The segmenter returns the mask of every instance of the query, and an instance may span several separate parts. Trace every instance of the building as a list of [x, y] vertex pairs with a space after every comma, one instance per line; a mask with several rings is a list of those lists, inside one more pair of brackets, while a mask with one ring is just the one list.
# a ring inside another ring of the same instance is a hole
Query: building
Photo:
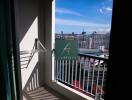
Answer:
[[86, 32], [82, 32], [82, 34], [75, 34], [73, 31], [70, 35], [69, 33], [63, 34], [65, 33], [61, 34], [56, 34], [55, 37], [57, 39], [62, 39], [73, 38], [74, 40], [78, 40], [78, 46], [79, 48], [92, 49], [97, 49], [101, 47], [105, 47], [103, 48], [108, 50], [109, 49], [109, 45], [110, 33], [109, 32], [107, 33], [101, 32], [103, 33], [98, 32], [94, 32], [91, 34], [86, 34]]
[[98, 46], [104, 46], [105, 49], [109, 49], [109, 45], [110, 33], [105, 33], [107, 34], [97, 32], [93, 32], [90, 37], [92, 38], [92, 47], [93, 49], [98, 48], [100, 47]]

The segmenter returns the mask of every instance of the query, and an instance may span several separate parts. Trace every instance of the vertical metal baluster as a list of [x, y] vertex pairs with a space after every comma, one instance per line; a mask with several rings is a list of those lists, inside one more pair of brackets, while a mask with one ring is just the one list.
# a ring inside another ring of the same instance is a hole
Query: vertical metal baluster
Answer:
[[57, 61], [56, 65], [57, 69], [56, 67], [57, 70], [56, 75], [56, 80], [58, 81], [59, 76], [58, 73], [58, 68], [59, 64], [58, 66], [58, 60], [55, 61]]
[[94, 67], [95, 58], [93, 62], [93, 66], [92, 79], [91, 90], [91, 94], [94, 94], [92, 93], [93, 89], [94, 77], [94, 71], [95, 65]]
[[66, 66], [65, 71], [65, 83], [67, 83], [67, 59], [66, 61], [66, 65], [65, 68]]
[[87, 82], [88, 80], [87, 87], [87, 92], [90, 92], [88, 90], [90, 81], [89, 74], [91, 69], [90, 66], [91, 68], [90, 64], [91, 66], [90, 62], [90, 58], [88, 58], [88, 71]]
[[[76, 69], [75, 74], [75, 82], [77, 79], [77, 70], [78, 64], [78, 60], [76, 60], [76, 67], [75, 71]], [[76, 85], [76, 81], [75, 83], [75, 87], [78, 87]]]
[[82, 68], [81, 64], [82, 66], [81, 61], [81, 56], [79, 60], [80, 60], [80, 64], [79, 77], [79, 89], [81, 89], [80, 86], [81, 88], [80, 84], [81, 86], [81, 66]]
[[103, 82], [104, 84], [104, 80], [105, 68], [106, 65], [104, 63], [103, 74], [102, 79], [101, 92], [101, 96], [102, 96], [103, 84], [104, 86]]
[[100, 66], [100, 59], [98, 62], [98, 69], [97, 67], [98, 71], [97, 78], [97, 83], [95, 95], [96, 100], [98, 99], [98, 84], [99, 78]]
[[73, 87], [73, 76], [74, 70], [73, 72], [74, 68], [74, 59], [72, 62], [72, 76], [71, 83]]
[[56, 82], [57, 78], [57, 71], [56, 64], [56, 60], [54, 58], [54, 79]]
[[61, 58], [59, 64], [60, 65], [59, 72], [59, 79], [61, 82], [61, 74], [62, 76], [61, 69]]
[[83, 90], [84, 92], [85, 80], [85, 73], [86, 69], [85, 71], [86, 64], [85, 60], [87, 59], [85, 57], [84, 59], [84, 63], [83, 76]]
[[64, 83], [64, 60], [62, 60], [62, 80]]
[[69, 66], [68, 77], [68, 84], [70, 84], [70, 69], [71, 65], [70, 67], [71, 63], [71, 60], [69, 60]]

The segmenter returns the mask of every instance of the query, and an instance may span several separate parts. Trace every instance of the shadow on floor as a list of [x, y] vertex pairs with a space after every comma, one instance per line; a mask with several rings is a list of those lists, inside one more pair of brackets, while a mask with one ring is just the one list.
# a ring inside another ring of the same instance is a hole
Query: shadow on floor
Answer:
[[32, 100], [70, 100], [68, 99], [67, 99], [53, 90], [50, 88], [46, 86], [45, 87], [41, 87], [34, 90], [33, 90], [26, 92], [26, 95], [24, 95], [27, 99], [27, 97], [29, 98], [26, 100], [30, 100], [28, 99]]

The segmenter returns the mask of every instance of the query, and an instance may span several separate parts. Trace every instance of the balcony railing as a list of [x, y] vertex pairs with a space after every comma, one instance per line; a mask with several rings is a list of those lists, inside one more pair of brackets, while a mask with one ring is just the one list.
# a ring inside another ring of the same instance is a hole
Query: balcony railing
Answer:
[[104, 99], [105, 87], [106, 76], [108, 59], [99, 57], [86, 54], [79, 54], [78, 57], [78, 59], [72, 60], [56, 59], [55, 66], [55, 77], [56, 81], [58, 81], [80, 92], [95, 99], [95, 100], [99, 100]]

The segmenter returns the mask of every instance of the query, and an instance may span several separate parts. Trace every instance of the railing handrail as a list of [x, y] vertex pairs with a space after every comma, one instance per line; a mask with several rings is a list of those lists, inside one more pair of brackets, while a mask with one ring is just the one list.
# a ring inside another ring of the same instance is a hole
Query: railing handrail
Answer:
[[93, 55], [82, 53], [80, 53], [77, 55], [82, 56], [92, 58], [105, 61], [108, 61], [108, 58], [105, 58]]

